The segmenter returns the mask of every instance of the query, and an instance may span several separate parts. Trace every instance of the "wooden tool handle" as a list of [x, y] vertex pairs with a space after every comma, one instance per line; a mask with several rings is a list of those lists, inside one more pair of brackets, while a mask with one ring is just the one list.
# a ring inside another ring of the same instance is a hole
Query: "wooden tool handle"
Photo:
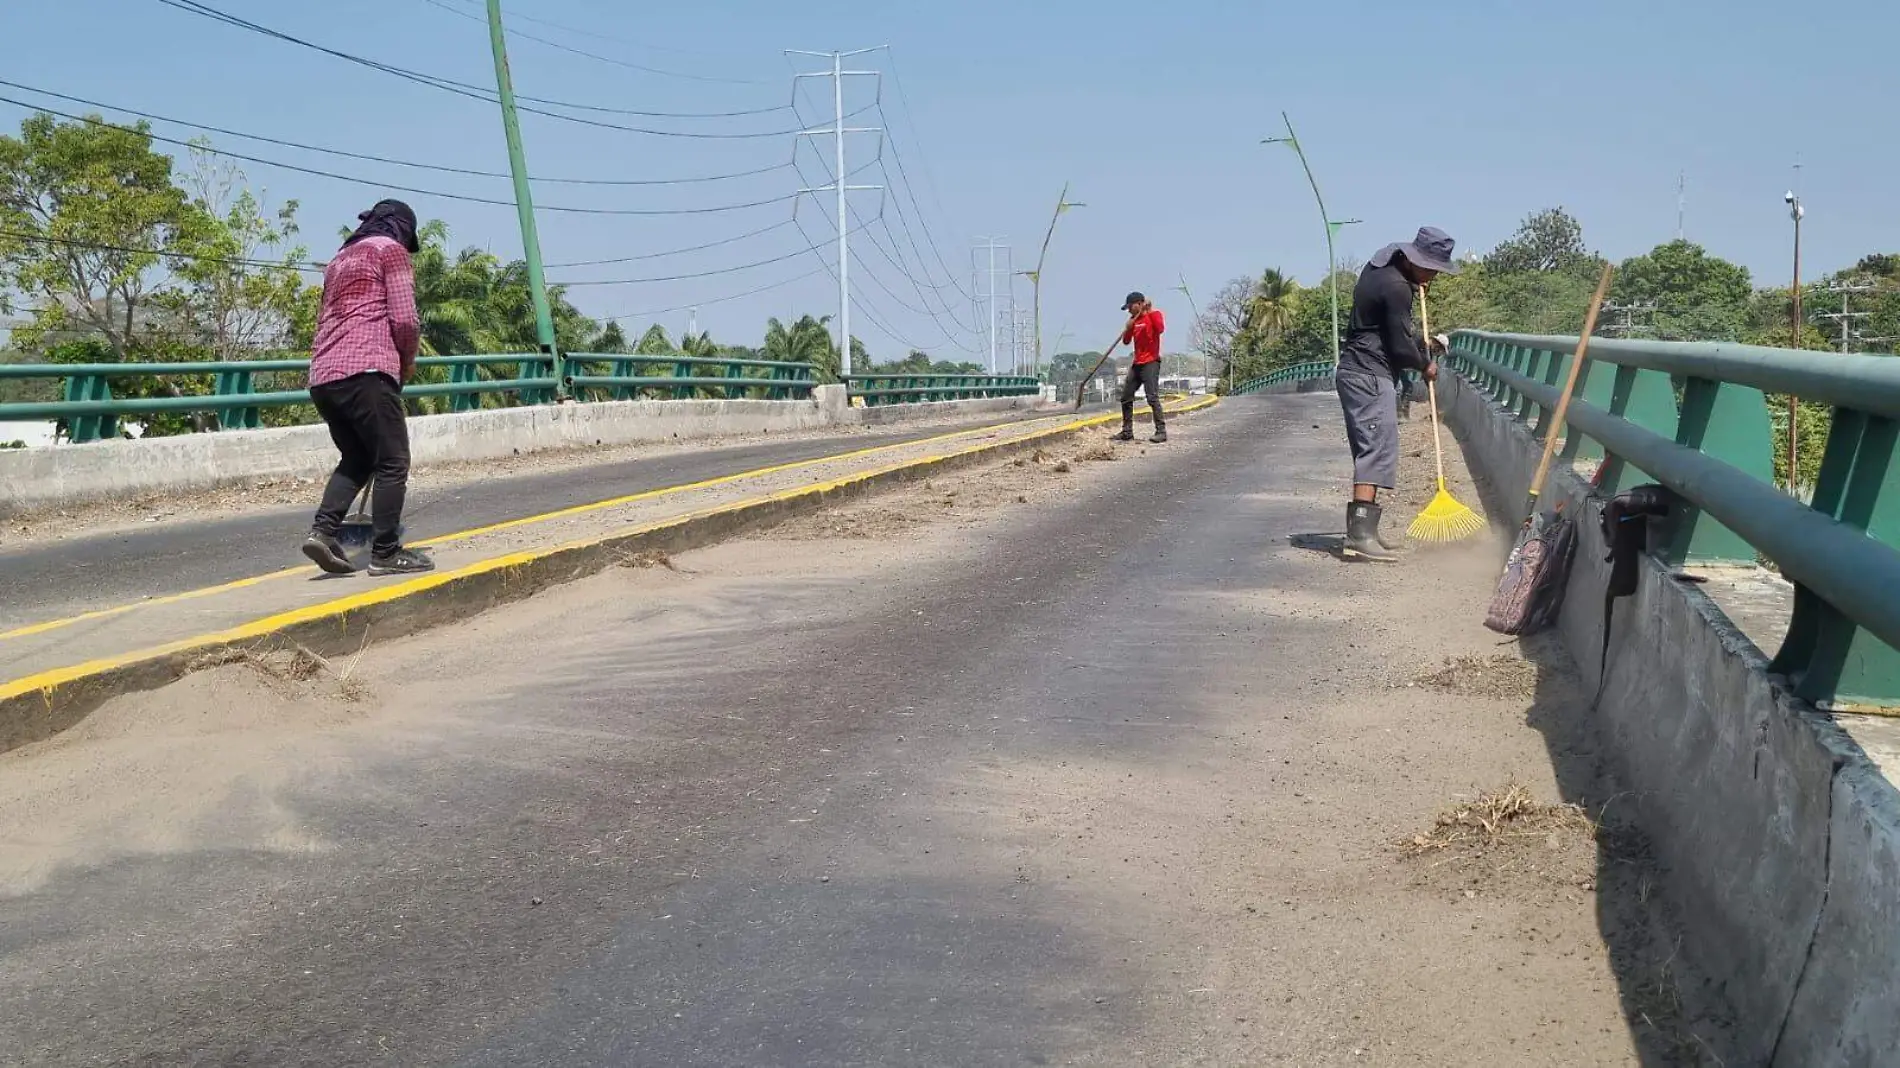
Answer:
[[1564, 386], [1546, 431], [1544, 448], [1529, 491], [1529, 499], [1525, 517], [1527, 522], [1535, 516], [1536, 504], [1546, 480], [1559, 434], [1563, 429], [1568, 410], [1607, 291], [1610, 285], [1613, 271], [1611, 264], [1605, 263], [1596, 289], [1590, 303], [1582, 333], [1575, 348]]
[[1088, 383], [1092, 381], [1096, 375], [1121, 343], [1123, 334], [1119, 332], [1111, 345], [1106, 348], [1097, 363], [1079, 382], [1075, 406], [1078, 410], [1082, 405]]

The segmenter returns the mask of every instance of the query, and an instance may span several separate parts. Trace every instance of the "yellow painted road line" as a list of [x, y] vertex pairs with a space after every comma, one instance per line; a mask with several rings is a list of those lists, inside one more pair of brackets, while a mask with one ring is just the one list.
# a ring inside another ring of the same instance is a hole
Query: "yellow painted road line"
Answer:
[[[399, 600], [465, 578], [529, 563], [539, 559], [616, 540], [635, 537], [706, 518], [807, 495], [821, 494], [911, 467], [925, 466], [1007, 444], [1055, 436], [1107, 422], [1115, 415], [1076, 419], [1056, 427], [1022, 434], [1003, 442], [983, 444], [907, 460], [866, 471], [749, 498], [650, 523], [630, 530], [592, 536], [552, 546], [517, 551], [479, 561], [450, 571], [437, 572], [268, 616], [226, 629], [54, 669], [0, 683], [0, 703], [33, 692], [47, 692], [72, 681], [133, 664], [195, 649], [255, 640], [299, 623], [345, 615], [355, 610]], [[1178, 408], [1173, 414], [1187, 414], [1217, 403], [1214, 397]], [[944, 440], [967, 435], [954, 434], [926, 440]]]
[[[433, 547], [516, 528], [653, 499], [763, 477], [825, 463], [847, 461], [895, 449], [935, 443], [982, 433], [1001, 432], [1010, 424], [995, 424], [908, 441], [875, 446], [810, 459], [784, 463], [694, 482], [663, 487], [448, 534], [417, 543], [421, 547]], [[41, 622], [0, 633], [0, 641], [35, 636], [71, 626], [116, 617], [138, 609], [171, 604], [224, 593], [291, 576], [313, 574], [318, 569], [308, 566], [298, 566], [270, 573]]]

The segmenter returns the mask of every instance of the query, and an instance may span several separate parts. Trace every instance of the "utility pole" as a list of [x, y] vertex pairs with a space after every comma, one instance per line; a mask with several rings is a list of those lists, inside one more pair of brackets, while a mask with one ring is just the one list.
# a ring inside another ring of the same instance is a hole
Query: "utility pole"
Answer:
[[1600, 324], [1601, 331], [1607, 336], [1615, 336], [1630, 337], [1637, 329], [1647, 329], [1647, 327], [1639, 328], [1633, 322], [1634, 313], [1652, 314], [1657, 306], [1652, 302], [1628, 303], [1606, 302], [1601, 310], [1612, 315], [1620, 313], [1622, 317], [1622, 323], [1609, 322]]
[[[999, 310], [997, 303], [996, 280], [998, 269], [995, 256], [999, 250], [1007, 252], [1009, 247], [998, 243], [998, 236], [976, 238], [983, 243], [972, 250], [973, 270], [982, 273], [985, 279], [983, 294], [987, 311], [989, 347], [988, 369], [991, 374], [996, 374], [998, 366], [997, 321]], [[978, 250], [987, 252], [987, 268], [975, 268], [975, 257]]]
[[834, 120], [833, 126], [801, 131], [799, 137], [834, 136], [836, 179], [831, 185], [799, 190], [800, 194], [836, 191], [840, 336], [839, 345], [841, 376], [848, 379], [852, 373], [851, 356], [848, 223], [847, 194], [851, 191], [882, 189], [877, 185], [849, 185], [846, 179], [846, 134], [879, 133], [883, 130], [877, 127], [846, 127], [843, 100], [844, 79], [848, 77], [881, 77], [878, 71], [844, 70], [843, 59], [878, 51], [873, 48], [846, 52], [812, 52], [786, 49], [786, 54], [831, 59], [833, 68], [828, 72], [796, 74], [794, 80], [808, 78], [829, 78], [833, 80]]
[[1087, 206], [1079, 202], [1069, 202], [1066, 197], [1070, 186], [1066, 182], [1059, 196], [1041, 247], [1036, 267], [1032, 270], [1023, 272], [1032, 282], [1032, 300], [1034, 312], [1034, 358], [1033, 373], [1040, 374], [1044, 351], [1042, 347], [1040, 285], [1049, 248], [1057, 222], [1063, 213], [1072, 208]]
[[1345, 226], [1360, 223], [1359, 219], [1332, 220], [1327, 211], [1314, 175], [1287, 115], [1283, 110], [1282, 116], [1287, 132], [1287, 137], [1263, 139], [1262, 144], [1286, 144], [1294, 150], [1300, 161], [1316, 200], [1325, 226], [1328, 257], [1328, 280], [1331, 296], [1333, 363], [1338, 366], [1340, 347], [1340, 321], [1335, 242], [1337, 231]]
[[1198, 308], [1185, 279], [1185, 274], [1180, 273], [1180, 284], [1173, 288], [1182, 293], [1189, 304], [1192, 317], [1189, 326], [1190, 343], [1199, 351], [1202, 357], [1202, 377], [1205, 388], [1209, 373], [1209, 356], [1203, 344], [1199, 320]]
[[1675, 237], [1678, 242], [1685, 240], [1685, 229], [1684, 222], [1686, 203], [1686, 172], [1679, 172], [1678, 191], [1678, 215], [1676, 233]]
[[567, 376], [564, 359], [558, 348], [548, 298], [531, 192], [506, 50], [500, 0], [487, 0], [486, 9], [499, 99], [522, 240], [538, 345], [543, 356], [549, 361], [556, 401], [566, 400], [568, 396]]
[[[1791, 348], [1801, 350], [1804, 330], [1800, 276], [1800, 231], [1804, 208], [1796, 192], [1790, 189], [1783, 200], [1788, 205], [1793, 226], [1793, 274], [1792, 285]], [[1789, 493], [1798, 494], [1798, 456], [1799, 434], [1798, 427], [1799, 399], [1791, 393], [1788, 398], [1788, 415]], [[1798, 177], [1800, 164], [1794, 165]]]
[[1842, 282], [1834, 282], [1827, 287], [1828, 292], [1841, 294], [1841, 312], [1819, 316], [1823, 318], [1838, 320], [1841, 328], [1840, 345], [1841, 354], [1849, 354], [1852, 319], [1868, 317], [1872, 312], [1853, 312], [1849, 310], [1849, 300], [1852, 293], [1875, 291], [1877, 287], [1870, 283], [1857, 284]]

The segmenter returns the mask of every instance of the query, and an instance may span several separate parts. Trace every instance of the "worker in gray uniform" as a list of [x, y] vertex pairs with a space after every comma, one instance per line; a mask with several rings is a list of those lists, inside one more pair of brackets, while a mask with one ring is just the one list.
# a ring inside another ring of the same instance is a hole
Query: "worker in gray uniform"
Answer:
[[1353, 460], [1353, 487], [1347, 514], [1347, 532], [1342, 553], [1348, 559], [1394, 562], [1399, 544], [1383, 539], [1378, 492], [1395, 486], [1399, 459], [1398, 406], [1400, 376], [1414, 370], [1428, 382], [1435, 381], [1438, 372], [1429, 352], [1439, 347], [1435, 340], [1421, 345], [1413, 314], [1415, 287], [1426, 288], [1439, 273], [1456, 274], [1453, 239], [1442, 230], [1425, 226], [1413, 241], [1385, 246], [1368, 261], [1355, 286], [1347, 336], [1341, 349], [1336, 381]]

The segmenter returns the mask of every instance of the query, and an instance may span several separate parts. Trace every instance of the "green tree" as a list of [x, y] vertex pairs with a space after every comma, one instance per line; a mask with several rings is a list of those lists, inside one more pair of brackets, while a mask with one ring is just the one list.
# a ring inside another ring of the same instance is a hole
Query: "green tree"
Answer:
[[14, 329], [13, 344], [33, 350], [62, 330], [97, 333], [120, 361], [133, 357], [141, 343], [166, 330], [156, 314], [155, 299], [178, 292], [178, 265], [217, 251], [218, 222], [173, 182], [172, 158], [153, 151], [147, 126], [118, 127], [99, 121], [62, 123], [43, 113], [24, 120], [18, 137], [0, 136], [0, 312], [15, 310], [5, 294], [16, 293], [28, 303], [29, 322]]
[[1276, 268], [1270, 268], [1263, 271], [1259, 280], [1255, 284], [1248, 306], [1247, 327], [1258, 341], [1271, 344], [1292, 324], [1301, 299], [1301, 288], [1293, 279]]
[[829, 316], [815, 318], [808, 314], [799, 318], [788, 328], [776, 317], [768, 320], [763, 349], [766, 360], [810, 363], [814, 369], [814, 379], [823, 385], [839, 381], [840, 360], [838, 350], [828, 331]]
[[1655, 336], [1664, 340], [1740, 341], [1748, 325], [1752, 288], [1747, 269], [1709, 254], [1699, 245], [1686, 241], [1674, 241], [1656, 247], [1650, 253], [1628, 259], [1618, 268], [1612, 288], [1612, 299], [1620, 303], [1654, 305]]
[[219, 165], [202, 143], [192, 151], [193, 166], [184, 181], [196, 207], [218, 222], [202, 246], [207, 258], [183, 262], [176, 271], [184, 285], [155, 298], [178, 325], [201, 341], [213, 359], [232, 360], [307, 348], [313, 338], [321, 288], [307, 284], [295, 268], [308, 258], [308, 250], [296, 242], [298, 202], [292, 200], [271, 211], [245, 186], [246, 175], [235, 167]]
[[1488, 274], [1549, 273], [1574, 275], [1594, 282], [1602, 260], [1585, 248], [1582, 224], [1561, 207], [1554, 207], [1527, 216], [1512, 237], [1502, 242], [1481, 260]]

